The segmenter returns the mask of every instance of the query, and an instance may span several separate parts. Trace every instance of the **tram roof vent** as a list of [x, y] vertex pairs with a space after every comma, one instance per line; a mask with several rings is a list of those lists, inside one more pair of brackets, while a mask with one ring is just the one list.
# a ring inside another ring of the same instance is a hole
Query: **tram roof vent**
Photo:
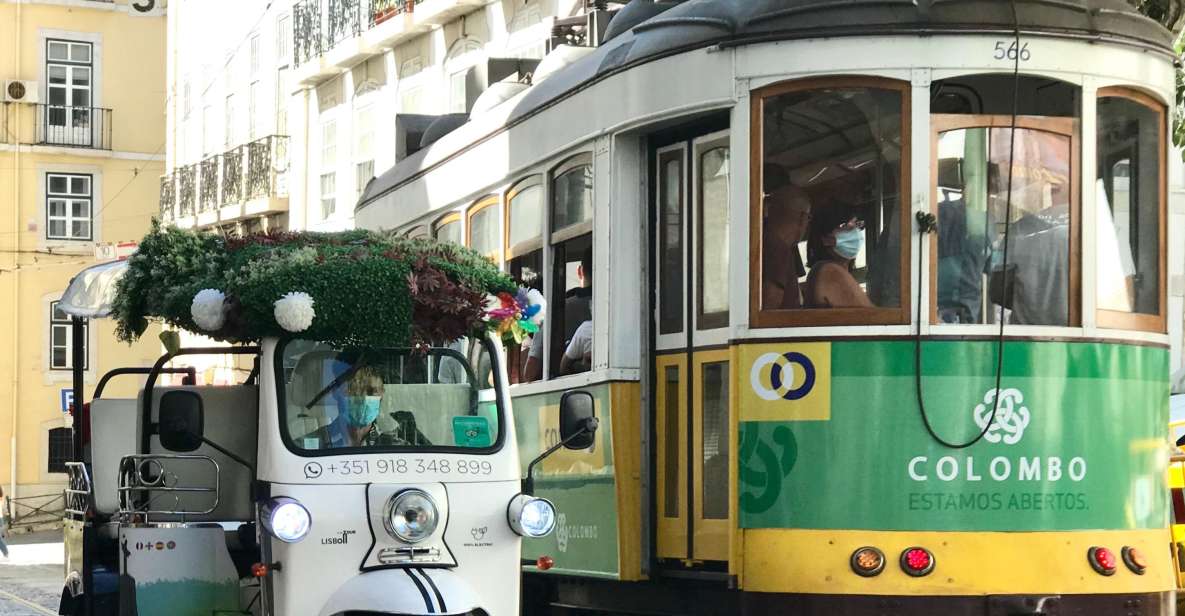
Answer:
[[678, 5], [679, 1], [667, 0], [631, 0], [624, 7], [617, 11], [608, 25], [603, 37], [602, 44], [632, 29], [636, 26]]

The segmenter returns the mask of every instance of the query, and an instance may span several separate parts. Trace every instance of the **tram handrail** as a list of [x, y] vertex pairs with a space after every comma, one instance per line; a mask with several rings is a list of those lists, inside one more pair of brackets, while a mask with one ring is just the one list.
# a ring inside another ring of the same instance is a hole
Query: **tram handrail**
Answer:
[[[119, 499], [119, 514], [125, 517], [135, 515], [170, 515], [175, 516], [206, 515], [215, 511], [220, 503], [220, 466], [213, 458], [203, 455], [163, 454], [134, 454], [121, 457], [118, 491]], [[166, 462], [171, 460], [209, 463], [213, 470], [213, 486], [180, 486], [178, 475], [169, 471]], [[213, 494], [213, 500], [208, 509], [184, 509], [179, 506], [183, 494]], [[154, 508], [157, 499], [173, 494], [173, 509]], [[145, 480], [146, 472], [157, 474], [155, 479]], [[144, 465], [153, 462], [156, 468]], [[170, 476], [175, 483], [169, 485]]]

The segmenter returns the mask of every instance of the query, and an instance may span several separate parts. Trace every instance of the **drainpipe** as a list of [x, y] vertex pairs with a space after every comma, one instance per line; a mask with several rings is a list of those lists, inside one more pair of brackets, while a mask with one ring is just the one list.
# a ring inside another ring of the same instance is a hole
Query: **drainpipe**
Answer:
[[[19, 136], [20, 124], [20, 106], [16, 105], [12, 110], [18, 136], [14, 151], [13, 200], [12, 236], [14, 240], [13, 272], [14, 278], [14, 292], [12, 334], [12, 366], [11, 407], [10, 483], [9, 498], [17, 497], [17, 471], [19, 380], [21, 372], [19, 365], [20, 306], [21, 302], [20, 283], [21, 278], [20, 265], [21, 244], [20, 221], [21, 147]], [[16, 73], [19, 75], [21, 70], [21, 54], [22, 2], [17, 2], [15, 32], [13, 40]]]

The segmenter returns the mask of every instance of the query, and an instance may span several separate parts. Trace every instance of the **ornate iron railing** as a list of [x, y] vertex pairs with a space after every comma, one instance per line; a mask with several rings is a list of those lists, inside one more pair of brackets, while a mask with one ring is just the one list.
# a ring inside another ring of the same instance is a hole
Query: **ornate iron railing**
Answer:
[[37, 127], [36, 144], [55, 145], [110, 150], [112, 141], [111, 109], [91, 107], [37, 104]]
[[170, 174], [161, 176], [160, 181], [160, 212], [162, 221], [171, 221], [174, 217], [176, 213], [176, 184], [174, 175]]
[[179, 208], [178, 216], [183, 217], [193, 215], [196, 195], [196, 165], [189, 165], [181, 168], [177, 171], [179, 188], [178, 203]]
[[361, 32], [362, 17], [361, 10], [362, 0], [328, 0], [328, 30], [327, 47], [331, 47], [349, 37], [358, 36]]
[[246, 187], [248, 199], [276, 194], [276, 182], [278, 175], [286, 171], [288, 166], [287, 147], [289, 137], [280, 135], [273, 135], [251, 142], [247, 147], [247, 183]]
[[219, 172], [222, 160], [222, 155], [214, 155], [203, 160], [200, 165], [199, 192], [199, 212], [208, 212], [217, 209], [219, 202], [219, 191], [220, 187]]
[[322, 15], [321, 0], [302, 0], [293, 7], [293, 29], [294, 63], [298, 65], [318, 57], [323, 53], [322, 22]]
[[415, 5], [421, 4], [424, 0], [371, 0], [369, 14], [369, 27], [373, 27], [399, 14], [412, 12]]
[[246, 157], [246, 146], [240, 146], [223, 153], [223, 166], [221, 204], [226, 205], [240, 203], [244, 200], [244, 180]]

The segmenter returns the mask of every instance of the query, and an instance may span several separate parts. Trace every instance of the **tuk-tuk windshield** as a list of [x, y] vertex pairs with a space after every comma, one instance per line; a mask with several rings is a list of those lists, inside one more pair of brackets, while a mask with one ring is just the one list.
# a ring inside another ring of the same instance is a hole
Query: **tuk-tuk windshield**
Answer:
[[281, 430], [290, 449], [302, 455], [329, 455], [356, 451], [424, 451], [463, 450], [467, 453], [491, 451], [499, 445], [501, 415], [498, 402], [488, 389], [482, 397], [472, 368], [464, 353], [465, 343], [429, 349], [379, 349], [337, 348], [318, 342], [291, 340], [279, 348]]

